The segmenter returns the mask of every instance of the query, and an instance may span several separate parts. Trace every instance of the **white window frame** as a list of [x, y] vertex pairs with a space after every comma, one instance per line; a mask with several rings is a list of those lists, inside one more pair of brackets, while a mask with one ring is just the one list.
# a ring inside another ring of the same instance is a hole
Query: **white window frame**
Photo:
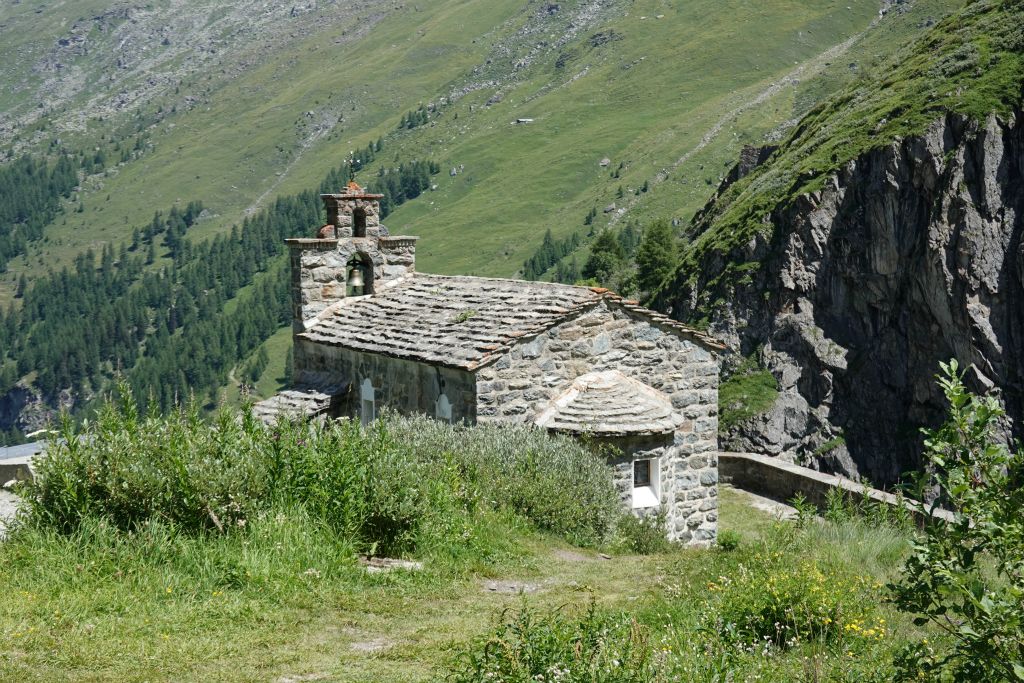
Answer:
[[[630, 476], [633, 481], [632, 494], [632, 507], [636, 509], [660, 506], [660, 458], [643, 458], [635, 460], [631, 464]], [[650, 473], [648, 485], [637, 486], [635, 481], [636, 465], [642, 462], [648, 463]]]
[[441, 393], [438, 397], [435, 403], [435, 418], [452, 425], [452, 406], [445, 393]]
[[376, 417], [375, 394], [375, 390], [370, 379], [366, 377], [361, 384], [360, 393], [360, 416], [361, 424], [365, 426], [373, 422]]

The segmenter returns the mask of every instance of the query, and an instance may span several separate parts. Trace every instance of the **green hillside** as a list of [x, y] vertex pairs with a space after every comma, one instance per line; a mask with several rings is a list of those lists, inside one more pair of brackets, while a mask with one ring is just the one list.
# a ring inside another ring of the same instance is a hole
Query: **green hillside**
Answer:
[[[317, 189], [330, 171], [375, 140], [384, 142], [384, 151], [358, 172], [359, 181], [372, 185], [379, 169], [426, 158], [441, 166], [431, 190], [401, 206], [385, 220], [393, 232], [421, 235], [418, 266], [422, 271], [516, 276], [549, 229], [556, 240], [579, 233], [582, 263], [591, 236], [605, 226], [642, 225], [653, 218], [672, 218], [682, 225], [707, 200], [743, 145], [780, 139], [801, 115], [959, 4], [952, 0], [925, 0], [895, 6], [880, 17], [878, 1], [669, 2], [664, 0], [530, 4], [462, 0], [406, 5], [366, 2], [282, 7], [259, 0], [237, 3], [229, 9], [196, 0], [171, 9], [86, 2], [71, 4], [20, 3], [0, 7], [1, 44], [0, 159], [71, 158], [80, 164], [83, 181], [38, 238], [0, 269], [0, 312], [20, 309], [19, 290], [65, 267], [74, 269], [87, 248], [99, 255], [131, 243], [132, 266], [151, 273], [174, 266], [168, 292], [150, 301], [176, 302], [182, 285], [175, 279], [192, 254], [147, 231], [154, 215], [200, 203], [204, 210], [173, 236], [198, 246], [215, 236], [226, 236], [248, 216], [273, 221], [278, 199]], [[161, 369], [176, 387], [187, 386], [195, 374], [232, 384], [261, 352], [252, 341], [270, 336], [235, 314], [232, 336], [246, 341], [217, 351], [216, 367]], [[259, 254], [257, 266], [211, 280], [227, 313], [254, 305], [252, 291], [269, 292], [276, 272]], [[176, 327], [165, 311], [133, 312], [132, 320], [148, 319], [146, 334], [170, 333], [158, 346], [172, 348], [199, 330], [220, 328], [209, 308], [206, 328]], [[263, 348], [270, 360], [255, 386], [261, 396], [279, 386], [287, 346], [278, 335]], [[11, 355], [0, 367], [1, 389], [23, 374], [34, 378], [33, 365]], [[25, 325], [7, 320], [9, 339], [49, 345]], [[48, 370], [34, 353], [47, 378], [82, 374], [76, 367]], [[104, 362], [104, 377], [115, 373], [119, 356]], [[97, 378], [84, 384], [87, 395], [103, 385]], [[150, 250], [144, 263], [135, 248]]]
[[[17, 274], [71, 261], [80, 249], [126, 238], [132, 227], [148, 221], [156, 208], [199, 199], [212, 215], [195, 232], [196, 239], [229, 228], [248, 209], [317, 184], [325, 172], [353, 150], [394, 130], [405, 112], [425, 102], [441, 105], [430, 124], [403, 134], [391, 149], [402, 158], [424, 155], [466, 170], [454, 178], [442, 175], [436, 195], [393, 216], [392, 226], [422, 235], [424, 269], [512, 276], [549, 226], [557, 236], [580, 226], [586, 211], [612, 203], [621, 184], [636, 217], [663, 215], [685, 217], [704, 201], [741, 143], [755, 141], [811, 104], [800, 92], [806, 77], [826, 66], [814, 58], [867, 29], [878, 10], [877, 2], [688, 3], [611, 3], [596, 11], [584, 3], [562, 3], [554, 14], [507, 2], [444, 2], [389, 11], [360, 36], [339, 38], [348, 20], [339, 10], [325, 27], [278, 44], [239, 73], [184, 73], [175, 88], [102, 121], [86, 121], [79, 131], [59, 133], [63, 143], [81, 146], [143, 136], [144, 154], [90, 178], [79, 198], [85, 209], [53, 224], [46, 237], [4, 280], [7, 291]], [[783, 87], [756, 107], [755, 98], [799, 68], [802, 83]], [[29, 15], [37, 23], [68, 22], [60, 7]], [[676, 166], [722, 120], [725, 124], [708, 146]], [[655, 189], [640, 199], [628, 194], [646, 181]], [[148, 123], [139, 134], [128, 134], [134, 116]], [[532, 125], [512, 126], [517, 117], [534, 118]], [[604, 156], [613, 161], [610, 170], [597, 165]], [[24, 5], [3, 10], [27, 14]], [[621, 178], [608, 177], [622, 163]], [[485, 105], [499, 92], [501, 103]]]
[[[817, 190], [829, 176], [866, 151], [924, 131], [927, 126], [950, 111], [981, 120], [992, 114], [1010, 114], [1024, 99], [1024, 4], [1018, 0], [989, 0], [974, 3], [938, 23], [915, 42], [896, 52], [870, 73], [824, 100], [805, 116], [769, 162], [727, 189], [690, 228], [691, 241], [685, 251], [676, 279], [662, 295], [667, 295], [685, 282], [689, 287], [701, 282], [699, 309], [707, 314], [756, 264], [735, 263], [730, 252], [773, 225], [767, 219], [769, 213], [789, 204], [799, 196]], [[711, 273], [704, 266], [712, 260], [725, 265]]]

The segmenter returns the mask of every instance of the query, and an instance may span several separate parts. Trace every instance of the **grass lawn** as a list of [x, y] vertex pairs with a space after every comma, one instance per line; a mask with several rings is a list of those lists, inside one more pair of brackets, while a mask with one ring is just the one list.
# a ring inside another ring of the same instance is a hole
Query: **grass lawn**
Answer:
[[[892, 576], [906, 546], [906, 537], [887, 529], [869, 529], [862, 522], [797, 524], [778, 521], [750, 504], [748, 494], [725, 487], [721, 492], [721, 529], [739, 536], [736, 550], [677, 550], [662, 554], [605, 558], [495, 516], [488, 554], [426, 554], [424, 571], [369, 575], [338, 545], [325, 544], [299, 519], [284, 513], [252, 521], [246, 532], [200, 541], [163, 532], [129, 537], [93, 526], [72, 536], [16, 535], [0, 547], [0, 588], [7, 597], [0, 607], [0, 679], [27, 681], [80, 680], [233, 680], [431, 681], [442, 678], [454, 655], [474, 638], [492, 630], [501, 610], [526, 607], [542, 611], [596, 601], [599, 609], [622, 610], [646, 624], [667, 655], [683, 657], [706, 670], [709, 681], [720, 664], [737, 675], [735, 680], [817, 680], [815, 672], [836, 681], [852, 677], [883, 680], [895, 645], [917, 629], [883, 603], [884, 583]], [[764, 652], [737, 645], [730, 651], [670, 653], [672, 644], [712, 642], [695, 634], [708, 598], [727, 576], [740, 576], [753, 558], [785, 548], [800, 553], [799, 562], [815, 563], [858, 578], [870, 599], [870, 622], [885, 621], [887, 637], [851, 639], [827, 646], [810, 644]], [[529, 586], [529, 595], [515, 594], [518, 584]]]

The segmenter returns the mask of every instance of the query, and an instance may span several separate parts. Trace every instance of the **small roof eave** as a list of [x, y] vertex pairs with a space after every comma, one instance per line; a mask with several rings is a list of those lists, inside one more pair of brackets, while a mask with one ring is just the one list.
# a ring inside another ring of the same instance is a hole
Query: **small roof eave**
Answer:
[[639, 436], [672, 433], [680, 426], [682, 418], [673, 408], [670, 399], [663, 393], [616, 370], [588, 373], [579, 377], [561, 394], [554, 399], [534, 420], [535, 425], [546, 429], [576, 434], [588, 434], [596, 436]]

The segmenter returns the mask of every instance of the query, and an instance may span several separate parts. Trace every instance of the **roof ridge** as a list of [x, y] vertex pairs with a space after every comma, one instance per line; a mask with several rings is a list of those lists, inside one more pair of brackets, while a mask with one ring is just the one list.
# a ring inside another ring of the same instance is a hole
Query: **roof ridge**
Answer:
[[[643, 315], [657, 323], [677, 332], [715, 352], [727, 350], [727, 346], [703, 331], [675, 320], [660, 312], [640, 304], [638, 300], [628, 299], [608, 288], [593, 286], [572, 285], [561, 283], [504, 278], [464, 275], [454, 275], [423, 273], [416, 273], [411, 277], [422, 276], [449, 279], [467, 279], [514, 283], [527, 285], [557, 288], [585, 289], [601, 297], [595, 301], [605, 300], [617, 303], [627, 310]], [[565, 313], [564, 319], [578, 311], [570, 310]]]
[[599, 288], [577, 285], [536, 280], [526, 280], [514, 278], [502, 278], [485, 276], [467, 275], [455, 275], [431, 273], [426, 273], [417, 271], [412, 277], [432, 277], [448, 279], [467, 279], [498, 282], [508, 282], [528, 286], [559, 288], [581, 290], [588, 290], [596, 294], [600, 294]]

